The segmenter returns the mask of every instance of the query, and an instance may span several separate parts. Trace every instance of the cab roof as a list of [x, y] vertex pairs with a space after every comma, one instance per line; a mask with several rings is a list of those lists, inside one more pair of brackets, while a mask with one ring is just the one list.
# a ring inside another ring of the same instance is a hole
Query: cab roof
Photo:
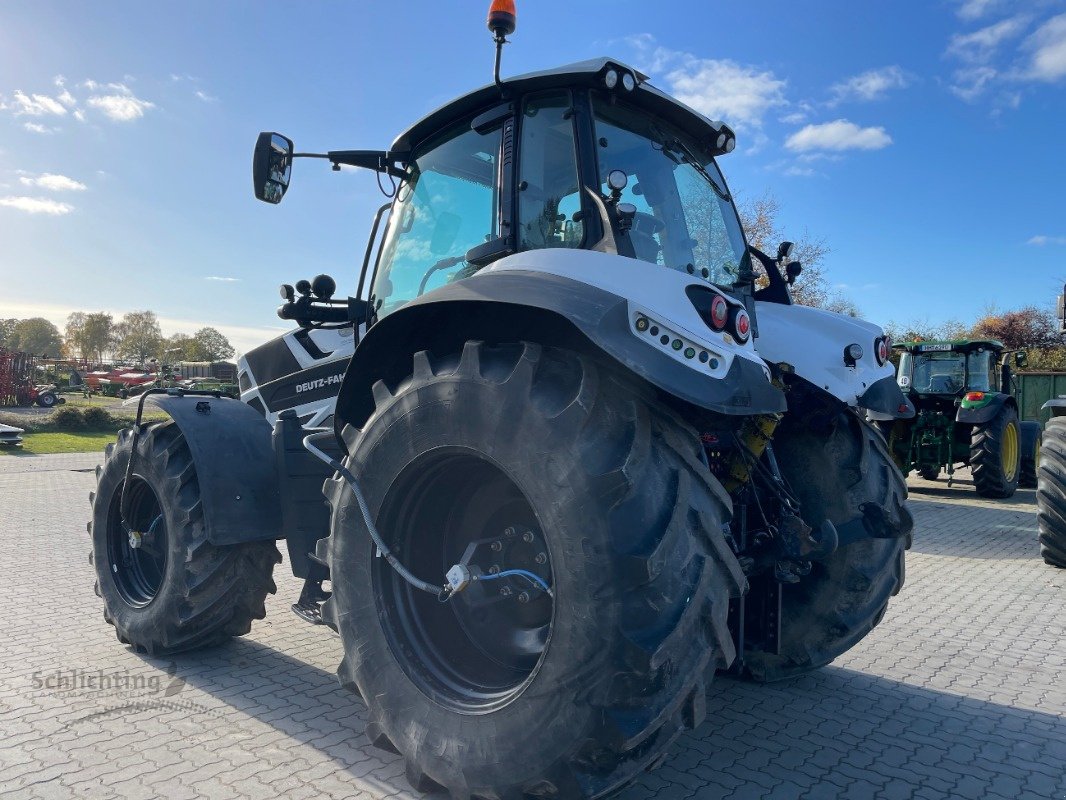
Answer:
[[924, 340], [894, 343], [892, 348], [912, 352], [920, 352], [924, 350], [933, 350], [932, 346], [942, 350], [949, 345], [951, 351], [966, 352], [980, 348], [992, 350], [1001, 351], [1005, 348], [1002, 342], [992, 339], [955, 339], [953, 340]]
[[602, 76], [609, 68], [632, 73], [636, 80], [636, 88], [631, 92], [617, 91], [617, 95], [655, 116], [662, 118], [713, 146], [720, 134], [725, 132], [733, 138], [736, 134], [722, 122], [713, 121], [649, 84], [648, 76], [616, 59], [602, 57], [521, 75], [503, 80], [500, 86], [489, 84], [453, 100], [424, 117], [398, 136], [392, 144], [391, 152], [399, 158], [454, 122], [471, 117], [479, 111], [531, 91], [557, 89], [603, 87]]

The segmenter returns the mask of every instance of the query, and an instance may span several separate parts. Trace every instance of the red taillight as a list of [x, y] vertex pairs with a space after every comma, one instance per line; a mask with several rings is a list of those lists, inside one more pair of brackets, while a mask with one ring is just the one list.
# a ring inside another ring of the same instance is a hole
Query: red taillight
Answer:
[[878, 364], [883, 366], [889, 360], [889, 346], [887, 338], [880, 338], [877, 340], [876, 353]]
[[750, 319], [746, 311], [740, 309], [736, 314], [734, 324], [736, 337], [741, 343], [745, 343], [749, 339], [750, 333]]
[[978, 402], [984, 400], [985, 396], [985, 392], [981, 391], [975, 391], [969, 392], [965, 395], [965, 400], [972, 402]]
[[720, 295], [716, 294], [712, 300], [710, 311], [710, 320], [713, 327], [717, 330], [722, 330], [727, 323], [729, 310], [727, 301]]

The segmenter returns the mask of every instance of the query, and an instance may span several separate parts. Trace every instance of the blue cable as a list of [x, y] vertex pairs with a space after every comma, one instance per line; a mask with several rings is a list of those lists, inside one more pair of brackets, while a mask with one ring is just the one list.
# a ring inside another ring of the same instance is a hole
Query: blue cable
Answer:
[[516, 576], [523, 577], [537, 585], [550, 596], [552, 596], [551, 588], [548, 585], [541, 577], [529, 571], [520, 569], [511, 569], [492, 574], [483, 574], [477, 580], [485, 581], [498, 579], [506, 577]]

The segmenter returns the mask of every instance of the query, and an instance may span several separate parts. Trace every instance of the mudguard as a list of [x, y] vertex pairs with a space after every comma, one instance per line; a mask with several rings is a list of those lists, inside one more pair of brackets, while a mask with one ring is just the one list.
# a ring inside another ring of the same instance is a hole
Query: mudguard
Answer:
[[1041, 411], [1046, 410], [1050, 411], [1051, 417], [1066, 416], [1066, 395], [1060, 395], [1059, 397], [1050, 399], [1041, 406]]
[[[758, 301], [755, 306], [760, 330], [755, 344], [759, 353], [766, 361], [789, 365], [794, 373], [816, 387], [832, 395], [849, 406], [867, 409], [876, 420], [914, 417], [914, 408], [896, 384], [894, 368], [890, 362], [880, 365], [876, 359], [876, 340], [885, 334], [877, 325], [844, 315], [816, 308]], [[852, 364], [845, 362], [845, 347], [858, 343], [863, 355]]]
[[[769, 371], [750, 343], [742, 345], [705, 325], [684, 291], [689, 284], [709, 285], [691, 276], [626, 258], [585, 251], [535, 251], [511, 256], [469, 278], [447, 285], [407, 304], [372, 326], [357, 348], [338, 397], [335, 424], [338, 435], [346, 423], [360, 427], [373, 410], [372, 386], [379, 380], [394, 387], [409, 374], [412, 354], [426, 348], [440, 354], [457, 351], [466, 340], [507, 341], [527, 339], [550, 345], [591, 349], [607, 356], [661, 390], [701, 408], [725, 414], [746, 415], [785, 411], [785, 394], [771, 384]], [[695, 352], [708, 352], [708, 360], [685, 355], [690, 345]], [[650, 320], [643, 332], [635, 326], [639, 318]]]
[[184, 436], [191, 452], [200, 490], [207, 539], [214, 545], [227, 545], [283, 538], [279, 485], [269, 423], [252, 407], [236, 399], [196, 396], [152, 395], [146, 400], [164, 410], [175, 422]]
[[977, 407], [969, 407], [961, 406], [957, 413], [956, 422], [977, 425], [986, 423], [993, 419], [1006, 404], [1017, 410], [1016, 401], [1010, 395], [999, 393], [986, 393], [987, 402]]

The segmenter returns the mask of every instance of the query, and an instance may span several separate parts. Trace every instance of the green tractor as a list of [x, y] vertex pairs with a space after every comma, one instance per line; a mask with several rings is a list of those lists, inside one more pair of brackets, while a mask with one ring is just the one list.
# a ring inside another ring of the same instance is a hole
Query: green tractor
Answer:
[[946, 470], [950, 487], [957, 464], [970, 466], [977, 493], [984, 498], [1008, 498], [1020, 487], [1034, 489], [1043, 429], [1038, 421], [1020, 421], [1010, 360], [1019, 368], [1027, 365], [1024, 351], [1006, 351], [1002, 342], [986, 338], [945, 341], [912, 341], [893, 345], [901, 352], [896, 381], [917, 410], [913, 418], [878, 421], [897, 464], [905, 475], [914, 470], [925, 480], [935, 480]]

